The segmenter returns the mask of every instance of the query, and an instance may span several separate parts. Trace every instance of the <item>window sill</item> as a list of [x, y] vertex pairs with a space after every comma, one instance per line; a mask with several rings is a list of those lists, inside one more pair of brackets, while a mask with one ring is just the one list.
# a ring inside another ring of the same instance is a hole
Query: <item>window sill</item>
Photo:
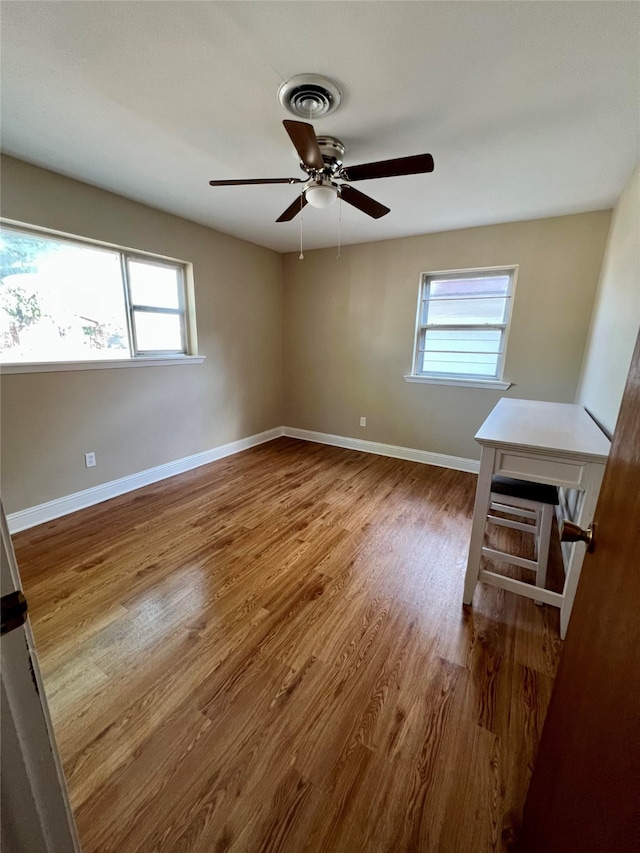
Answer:
[[443, 378], [427, 376], [411, 375], [404, 375], [405, 382], [428, 384], [456, 386], [490, 389], [506, 390], [511, 387], [512, 383], [498, 380], [490, 379], [486, 380], [480, 379], [469, 379], [449, 377]]
[[162, 366], [185, 364], [200, 364], [204, 362], [205, 356], [161, 356], [157, 357], [146, 357], [112, 360], [23, 363], [13, 363], [0, 365], [0, 373], [4, 375], [47, 372], [59, 372], [83, 370]]

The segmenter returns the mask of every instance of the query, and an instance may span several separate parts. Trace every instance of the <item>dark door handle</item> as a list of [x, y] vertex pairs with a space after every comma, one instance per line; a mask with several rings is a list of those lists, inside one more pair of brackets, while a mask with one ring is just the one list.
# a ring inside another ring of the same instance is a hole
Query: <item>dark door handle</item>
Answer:
[[591, 525], [585, 530], [569, 520], [563, 520], [560, 529], [560, 540], [564, 542], [574, 542], [581, 541], [585, 542], [587, 552], [592, 552], [595, 546], [594, 536], [595, 530], [595, 525]]

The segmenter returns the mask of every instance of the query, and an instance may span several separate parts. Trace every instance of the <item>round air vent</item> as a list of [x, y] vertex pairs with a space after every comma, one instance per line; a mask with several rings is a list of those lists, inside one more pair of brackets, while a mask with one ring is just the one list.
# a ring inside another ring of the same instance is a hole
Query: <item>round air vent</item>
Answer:
[[310, 121], [333, 113], [339, 105], [341, 100], [341, 92], [335, 83], [319, 75], [311, 74], [304, 74], [295, 76], [281, 85], [278, 92], [278, 96], [281, 103], [289, 112], [296, 116]]

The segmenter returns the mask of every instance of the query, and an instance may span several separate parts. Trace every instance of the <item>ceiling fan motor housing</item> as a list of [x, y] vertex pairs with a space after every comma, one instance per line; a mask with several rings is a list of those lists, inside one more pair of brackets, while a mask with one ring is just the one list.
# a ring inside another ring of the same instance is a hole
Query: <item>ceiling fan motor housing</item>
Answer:
[[345, 145], [338, 139], [331, 136], [318, 136], [317, 139], [325, 165], [325, 172], [328, 171], [330, 175], [335, 175], [343, 165], [343, 160], [345, 152]]
[[324, 175], [332, 177], [336, 176], [343, 165], [343, 159], [345, 151], [345, 145], [338, 139], [331, 136], [318, 136], [317, 139], [324, 163], [324, 169], [320, 172], [313, 171], [306, 165], [302, 159], [299, 160], [300, 168], [312, 177], [318, 178]]
[[279, 99], [282, 106], [295, 116], [311, 121], [331, 114], [337, 109], [341, 101], [341, 91], [335, 83], [328, 79], [319, 75], [311, 74], [295, 75], [281, 85], [278, 92]]

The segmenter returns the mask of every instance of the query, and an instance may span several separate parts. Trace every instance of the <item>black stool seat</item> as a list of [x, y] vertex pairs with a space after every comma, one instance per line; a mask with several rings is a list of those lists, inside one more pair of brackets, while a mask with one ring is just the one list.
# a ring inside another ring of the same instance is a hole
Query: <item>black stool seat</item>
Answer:
[[499, 475], [493, 475], [492, 480], [491, 492], [533, 501], [544, 504], [559, 505], [558, 489], [554, 486], [523, 480], [511, 478]]

